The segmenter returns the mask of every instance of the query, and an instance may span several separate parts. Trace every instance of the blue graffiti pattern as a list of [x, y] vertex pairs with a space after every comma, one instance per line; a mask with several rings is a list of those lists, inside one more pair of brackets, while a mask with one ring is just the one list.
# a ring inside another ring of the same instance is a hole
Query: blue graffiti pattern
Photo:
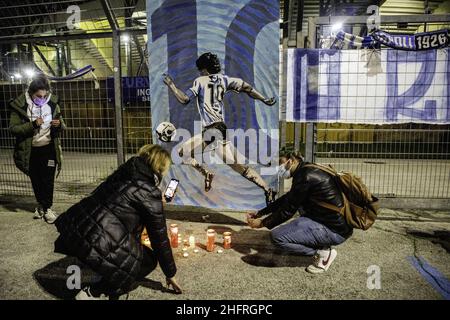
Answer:
[[[267, 88], [271, 88], [271, 97], [278, 92], [278, 82], [279, 4], [277, 0], [147, 0], [150, 65], [152, 69], [150, 77], [152, 116], [152, 125], [154, 129], [161, 121], [171, 121], [178, 128], [187, 129], [194, 134], [194, 121], [200, 120], [194, 100], [187, 106], [181, 106], [173, 95], [169, 95], [164, 87], [161, 76], [155, 74], [166, 72], [172, 76], [180, 89], [186, 91], [199, 75], [194, 62], [200, 53], [212, 51], [219, 55], [224, 67], [224, 73], [234, 77], [239, 77], [259, 89], [264, 86], [264, 93], [268, 95]], [[178, 178], [181, 182], [174, 204], [189, 205], [213, 208], [258, 209], [265, 205], [264, 192], [225, 165], [208, 165], [216, 175], [212, 190], [207, 193], [203, 192], [203, 177], [190, 166], [173, 165], [169, 175]], [[244, 129], [252, 128], [277, 129], [278, 123], [278, 106], [262, 108], [245, 94], [230, 94], [225, 95], [225, 122], [229, 128]], [[276, 176], [264, 176], [268, 183], [273, 185], [276, 181]], [[260, 48], [263, 44], [274, 49], [268, 53]], [[177, 143], [165, 143], [164, 148], [172, 149]], [[269, 65], [262, 68], [254, 68], [263, 61]], [[271, 146], [270, 139], [266, 139], [267, 149]], [[247, 150], [251, 149], [247, 140]], [[238, 182], [239, 190], [235, 187]]]

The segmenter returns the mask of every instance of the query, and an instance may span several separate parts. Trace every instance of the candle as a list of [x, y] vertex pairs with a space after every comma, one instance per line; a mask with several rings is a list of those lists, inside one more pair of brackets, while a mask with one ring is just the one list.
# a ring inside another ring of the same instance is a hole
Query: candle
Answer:
[[185, 258], [189, 256], [190, 255], [186, 252], [184, 252], [183, 254], [183, 258], [184, 256]]
[[194, 253], [198, 253], [200, 251], [198, 249], [194, 249]]
[[193, 248], [195, 247], [195, 238], [192, 234], [189, 238], [189, 245], [192, 249]]
[[221, 253], [223, 253], [223, 251], [224, 250], [220, 249], [216, 252], [220, 254]]
[[170, 227], [170, 239], [171, 245], [173, 248], [177, 248], [178, 246], [179, 239], [178, 236], [178, 225], [176, 224], [171, 224]]
[[224, 249], [230, 249], [231, 247], [231, 232], [224, 232], [223, 235], [223, 245]]
[[215, 235], [216, 233], [214, 229], [208, 229], [207, 232], [207, 251], [212, 252], [214, 250], [215, 244]]

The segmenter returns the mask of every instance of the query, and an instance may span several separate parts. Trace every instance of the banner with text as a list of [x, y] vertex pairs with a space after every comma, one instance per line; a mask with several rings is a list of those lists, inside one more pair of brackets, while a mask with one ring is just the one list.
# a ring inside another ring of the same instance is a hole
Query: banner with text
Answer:
[[286, 121], [306, 122], [388, 124], [413, 122], [417, 123], [446, 124], [450, 123], [450, 60], [449, 49], [443, 49], [424, 51], [403, 51], [390, 49], [376, 50], [292, 49], [288, 49]]

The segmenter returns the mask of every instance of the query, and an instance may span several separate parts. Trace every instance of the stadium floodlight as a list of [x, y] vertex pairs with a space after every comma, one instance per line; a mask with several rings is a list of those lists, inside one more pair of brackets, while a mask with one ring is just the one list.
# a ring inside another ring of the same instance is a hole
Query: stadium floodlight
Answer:
[[15, 78], [20, 79], [22, 78], [22, 75], [19, 73], [15, 73], [14, 76]]
[[130, 40], [130, 36], [127, 34], [123, 34], [121, 37], [122, 41], [126, 43], [128, 43]]
[[338, 23], [333, 24], [331, 28], [332, 33], [333, 32], [336, 32], [341, 30], [343, 26], [343, 23], [342, 22], [338, 22]]
[[35, 71], [33, 69], [29, 68], [24, 70], [25, 75], [29, 78], [31, 78], [35, 75]]

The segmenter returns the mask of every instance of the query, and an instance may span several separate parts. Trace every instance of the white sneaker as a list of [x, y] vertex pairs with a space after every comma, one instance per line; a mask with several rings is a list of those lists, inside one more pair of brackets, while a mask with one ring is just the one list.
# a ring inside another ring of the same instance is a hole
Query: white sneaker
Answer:
[[34, 214], [33, 219], [42, 219], [44, 215], [43, 207], [39, 206], [35, 208], [35, 210]]
[[102, 294], [98, 297], [93, 296], [90, 291], [90, 287], [86, 287], [81, 290], [78, 293], [75, 297], [75, 300], [106, 300], [107, 298], [108, 297], [104, 294]]
[[306, 270], [311, 273], [315, 274], [322, 273], [328, 270], [330, 266], [336, 257], [338, 252], [334, 249], [328, 249], [326, 250], [318, 250], [315, 256], [314, 255], [314, 260], [313, 264], [309, 265]]
[[53, 224], [57, 218], [57, 217], [54, 211], [50, 208], [45, 211], [43, 216], [45, 221], [49, 224]]

